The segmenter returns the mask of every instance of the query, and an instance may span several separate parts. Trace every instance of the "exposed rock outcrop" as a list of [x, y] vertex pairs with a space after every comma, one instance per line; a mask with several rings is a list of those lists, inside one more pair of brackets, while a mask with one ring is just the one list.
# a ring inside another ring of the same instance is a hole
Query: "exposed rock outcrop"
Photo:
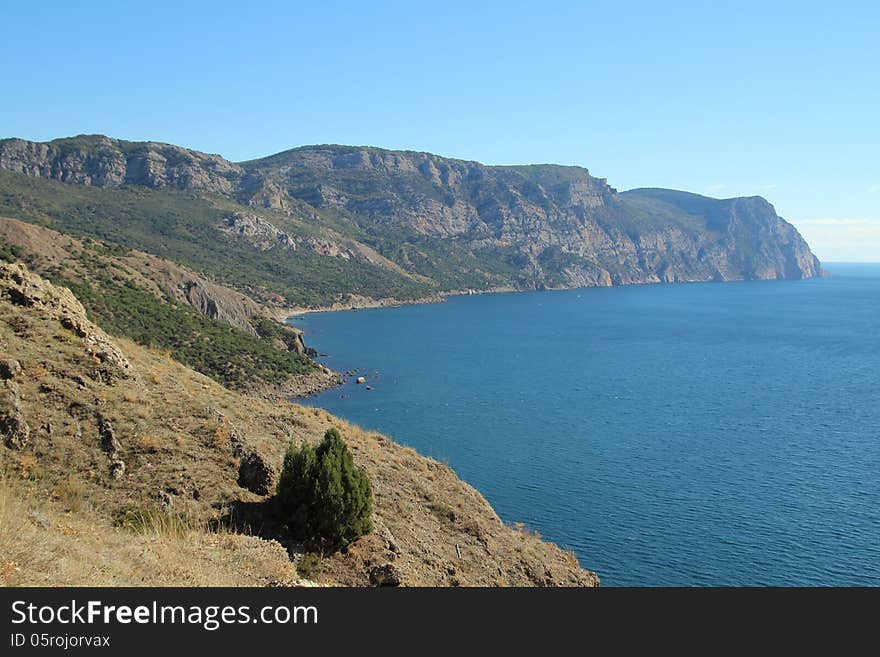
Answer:
[[12, 381], [7, 380], [0, 384], [0, 432], [7, 447], [18, 450], [22, 449], [28, 444], [30, 437], [30, 427], [21, 409], [18, 388]]
[[[428, 153], [398, 152], [366, 147], [318, 146], [299, 148], [245, 164], [266, 180], [287, 180], [287, 195], [320, 208], [350, 216], [361, 229], [380, 237], [391, 227], [422, 239], [451, 240], [474, 251], [511, 250], [519, 254], [519, 274], [512, 282], [518, 287], [602, 286], [615, 284], [763, 278], [804, 278], [819, 275], [819, 263], [795, 229], [777, 216], [772, 206], [761, 198], [719, 200], [665, 190], [635, 190], [621, 194], [583, 168], [546, 165], [488, 167], [478, 163], [443, 158]], [[403, 267], [418, 270], [417, 263], [407, 262], [405, 249]]]
[[369, 572], [369, 577], [372, 585], [379, 587], [396, 587], [401, 585], [402, 581], [402, 576], [400, 572], [394, 565], [389, 563], [372, 567]]
[[228, 194], [236, 189], [244, 172], [240, 167], [216, 155], [211, 155], [167, 144], [152, 142], [129, 142], [98, 135], [84, 135], [73, 138], [56, 140], [48, 143], [37, 143], [19, 139], [0, 140], [0, 168], [8, 170], [70, 183], [108, 187], [116, 187], [124, 185], [141, 185], [153, 188], [170, 188]]
[[277, 474], [274, 469], [260, 453], [249, 449], [243, 453], [240, 459], [238, 474], [238, 485], [258, 495], [266, 495], [273, 489]]
[[[718, 200], [669, 190], [642, 189], [621, 193], [583, 168], [557, 165], [490, 166], [423, 153], [343, 146], [306, 146], [240, 164], [166, 144], [128, 142], [97, 136], [84, 136], [39, 144], [16, 139], [0, 141], [0, 169], [85, 185], [112, 186], [130, 184], [222, 194], [241, 203], [293, 215], [308, 214], [310, 225], [324, 224], [324, 235], [349, 224], [351, 239], [380, 247], [378, 257], [414, 276], [443, 281], [444, 275], [458, 278], [466, 261], [472, 274], [485, 279], [485, 287], [511, 286], [518, 289], [737, 279], [797, 279], [820, 275], [820, 264], [795, 228], [779, 217], [771, 205], [759, 197]], [[238, 213], [230, 216], [224, 229], [249, 240], [257, 249], [293, 248], [294, 238], [256, 214]], [[348, 259], [367, 253], [369, 248], [345, 246], [332, 238], [310, 236], [304, 241], [315, 253]]]
[[61, 325], [73, 332], [83, 340], [85, 350], [97, 363], [107, 367], [99, 372], [103, 376], [127, 376], [131, 369], [131, 365], [120, 350], [105, 332], [89, 321], [82, 305], [67, 288], [55, 286], [31, 272], [22, 264], [10, 264], [0, 262], [0, 298], [8, 299], [12, 304], [37, 309], [49, 316], [57, 318]]
[[20, 374], [22, 369], [19, 361], [12, 359], [2, 359], [0, 362], [0, 379], [9, 380], [14, 378]]
[[336, 242], [329, 240], [310, 237], [304, 241], [315, 253], [330, 257], [340, 257], [347, 260], [357, 256], [357, 254], [349, 248], [342, 246]]
[[256, 248], [260, 250], [267, 250], [278, 247], [294, 250], [298, 247], [293, 238], [270, 222], [254, 214], [238, 212], [228, 216], [221, 230], [246, 240]]
[[109, 457], [113, 458], [120, 452], [120, 446], [111, 422], [99, 413], [97, 419], [99, 434], [101, 441], [101, 446], [103, 450]]

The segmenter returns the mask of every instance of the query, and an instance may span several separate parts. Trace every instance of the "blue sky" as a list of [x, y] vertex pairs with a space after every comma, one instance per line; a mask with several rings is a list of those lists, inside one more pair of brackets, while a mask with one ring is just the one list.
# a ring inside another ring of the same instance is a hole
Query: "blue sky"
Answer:
[[40, 140], [82, 133], [102, 133], [121, 138], [162, 140], [242, 160], [309, 143], [346, 143], [421, 150], [493, 164], [549, 162], [583, 165], [621, 190], [641, 186], [671, 187], [718, 197], [761, 194], [801, 230], [822, 260], [880, 260], [880, 2], [553, 2], [276, 2], [66, 2], [46, 3], [5, 0], [2, 4], [0, 135]]

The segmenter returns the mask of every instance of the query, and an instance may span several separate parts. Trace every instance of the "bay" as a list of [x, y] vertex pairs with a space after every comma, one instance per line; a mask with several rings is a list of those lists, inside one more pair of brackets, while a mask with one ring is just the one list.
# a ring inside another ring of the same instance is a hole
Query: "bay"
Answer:
[[603, 585], [880, 585], [880, 265], [828, 264], [828, 277], [810, 280], [636, 286], [453, 297], [441, 304], [302, 315], [290, 321], [305, 330], [307, 343], [329, 356], [321, 360], [338, 372], [357, 368], [372, 389], [351, 382], [306, 401], [450, 464], [462, 478], [479, 489], [507, 523], [519, 521], [577, 554], [583, 566], [599, 572]]

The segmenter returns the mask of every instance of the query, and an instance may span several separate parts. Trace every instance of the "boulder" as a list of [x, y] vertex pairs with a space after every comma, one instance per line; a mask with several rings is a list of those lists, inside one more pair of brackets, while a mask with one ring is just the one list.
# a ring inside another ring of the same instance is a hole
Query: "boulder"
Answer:
[[362, 376], [358, 377], [357, 376], [356, 383], [359, 384], [365, 384], [366, 382], [366, 378]]
[[390, 563], [386, 564], [373, 566], [369, 571], [370, 580], [373, 585], [378, 587], [385, 586], [395, 587], [400, 585], [402, 581], [402, 575], [400, 571], [395, 565]]
[[241, 457], [238, 476], [238, 485], [258, 495], [267, 495], [274, 485], [276, 473], [261, 454], [255, 451], [247, 451]]
[[111, 479], [117, 480], [122, 478], [124, 476], [126, 468], [124, 461], [118, 459], [110, 461], [109, 472]]
[[21, 410], [18, 386], [12, 380], [5, 380], [0, 385], [0, 433], [3, 437], [5, 445], [11, 449], [21, 449], [28, 444], [30, 436], [30, 428]]
[[21, 412], [16, 408], [12, 408], [6, 411], [0, 411], [0, 432], [3, 436], [5, 445], [11, 449], [16, 449], [20, 450], [26, 446], [30, 437], [30, 430], [29, 426]]
[[233, 457], [237, 458], [241, 458], [245, 452], [245, 444], [241, 437], [235, 429], [231, 428], [229, 433], [232, 452]]
[[117, 454], [120, 449], [120, 445], [115, 435], [111, 422], [102, 415], [98, 415], [98, 426], [102, 449], [108, 456], [113, 457]]
[[22, 369], [19, 361], [12, 359], [2, 359], [0, 362], [0, 379], [8, 380], [14, 378], [21, 373]]

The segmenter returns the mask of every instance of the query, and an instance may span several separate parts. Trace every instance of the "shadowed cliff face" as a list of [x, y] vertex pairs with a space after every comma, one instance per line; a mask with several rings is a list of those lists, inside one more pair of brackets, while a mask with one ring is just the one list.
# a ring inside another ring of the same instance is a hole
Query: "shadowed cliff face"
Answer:
[[415, 152], [400, 152], [364, 147], [330, 146], [303, 147], [237, 165], [217, 157], [162, 144], [124, 142], [103, 137], [79, 137], [42, 144], [13, 140], [0, 141], [0, 169], [94, 186], [138, 185], [218, 194], [286, 216], [307, 217], [310, 223], [335, 230], [368, 245], [412, 275], [426, 277], [445, 290], [471, 286], [529, 288], [591, 286], [638, 283], [754, 279], [798, 279], [820, 275], [820, 264], [795, 228], [777, 216], [772, 205], [759, 197], [718, 200], [670, 190], [643, 189], [620, 193], [582, 168], [552, 165], [490, 166]]

